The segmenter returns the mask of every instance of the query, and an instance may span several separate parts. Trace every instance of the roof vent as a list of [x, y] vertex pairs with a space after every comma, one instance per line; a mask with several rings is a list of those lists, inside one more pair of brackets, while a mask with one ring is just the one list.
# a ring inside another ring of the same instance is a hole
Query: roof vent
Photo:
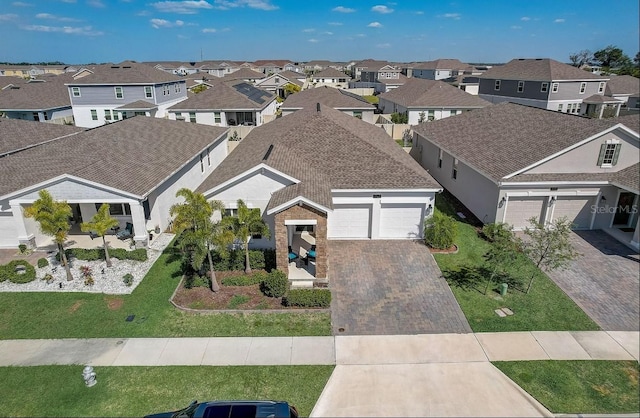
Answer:
[[271, 144], [265, 154], [262, 160], [265, 161], [267, 160], [271, 153], [273, 149], [274, 146], [275, 145]]
[[319, 101], [316, 105], [316, 108], [317, 112], [320, 112], [321, 110]]

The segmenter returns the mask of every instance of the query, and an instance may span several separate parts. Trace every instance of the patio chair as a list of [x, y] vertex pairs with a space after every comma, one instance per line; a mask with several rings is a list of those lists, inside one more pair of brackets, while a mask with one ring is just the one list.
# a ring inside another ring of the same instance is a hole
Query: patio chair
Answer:
[[123, 240], [134, 237], [133, 230], [133, 224], [128, 222], [127, 222], [124, 230], [122, 230], [118, 231], [116, 235], [118, 239]]
[[315, 245], [311, 245], [311, 247], [309, 251], [307, 253], [307, 257], [315, 260], [316, 258], [316, 245], [314, 244]]
[[296, 260], [298, 258], [298, 254], [294, 253], [291, 246], [288, 246], [288, 256], [289, 262]]

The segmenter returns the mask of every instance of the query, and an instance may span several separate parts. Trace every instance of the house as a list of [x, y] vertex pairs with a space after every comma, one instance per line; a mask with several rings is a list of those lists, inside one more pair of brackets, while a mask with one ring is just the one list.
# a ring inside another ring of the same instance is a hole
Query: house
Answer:
[[411, 72], [412, 77], [430, 80], [441, 80], [463, 74], [469, 67], [469, 65], [461, 62], [457, 59], [439, 59], [437, 60], [419, 63], [412, 67]]
[[599, 113], [599, 109], [582, 105], [588, 97], [592, 103], [598, 103], [598, 99], [592, 96], [603, 96], [610, 76], [599, 76], [564, 63], [549, 59], [514, 59], [504, 65], [494, 66], [479, 76], [479, 96], [492, 103], [498, 103], [508, 101], [555, 111], [584, 115], [591, 113]]
[[605, 88], [605, 95], [622, 101], [625, 107], [632, 109], [639, 108], [637, 99], [640, 94], [640, 79], [637, 78], [630, 75], [622, 75], [618, 76], [612, 75]]
[[366, 60], [355, 65], [356, 79], [349, 82], [349, 88], [373, 88], [376, 93], [380, 93], [385, 92], [404, 84], [405, 80], [405, 76], [401, 72], [401, 66], [393, 65], [385, 61]]
[[437, 120], [471, 110], [481, 108], [491, 104], [486, 101], [456, 88], [442, 81], [438, 81], [415, 78], [409, 78], [403, 86], [385, 93], [380, 94], [378, 108], [385, 114], [398, 113], [407, 113], [409, 125], [415, 125], [421, 122]]
[[74, 134], [85, 129], [70, 125], [48, 124], [37, 124], [30, 121], [16, 119], [0, 118], [0, 158], [64, 136]]
[[254, 83], [265, 78], [267, 76], [263, 73], [249, 68], [241, 68], [235, 71], [224, 75], [223, 80], [227, 81], [230, 80], [243, 80], [249, 83]]
[[[330, 68], [336, 65], [332, 62], [327, 60], [312, 60], [303, 64], [303, 71], [307, 73], [312, 75], [317, 73], [325, 69]], [[338, 70], [342, 70], [341, 69], [333, 67]]]
[[288, 60], [258, 60], [253, 62], [254, 67], [260, 72], [264, 75], [269, 75], [284, 71], [286, 67], [289, 67], [295, 63]]
[[284, 71], [279, 73], [269, 76], [261, 80], [256, 81], [255, 85], [256, 87], [273, 93], [282, 98], [286, 98], [285, 89], [286, 84], [292, 84], [298, 86], [301, 90], [304, 86], [306, 81], [306, 75], [303, 73], [298, 73], [291, 71]]
[[204, 73], [218, 77], [222, 77], [235, 71], [240, 69], [239, 65], [231, 61], [205, 61], [201, 63], [200, 70], [201, 73]]
[[7, 118], [29, 120], [62, 124], [67, 123], [73, 123], [73, 111], [65, 82], [71, 80], [70, 75], [53, 75], [21, 82], [13, 82], [5, 86], [0, 92], [0, 110]]
[[144, 111], [153, 117], [164, 118], [167, 114], [167, 108], [187, 98], [187, 90], [185, 80], [178, 76], [157, 69], [149, 65], [126, 61], [119, 64], [108, 64], [85, 67], [73, 75], [73, 79], [66, 83], [76, 125], [83, 127], [96, 127], [111, 122], [134, 116], [138, 110], [117, 110], [122, 107], [141, 100], [149, 103], [149, 109]]
[[360, 119], [371, 124], [375, 123], [377, 116], [375, 113], [376, 107], [368, 102], [360, 96], [348, 92], [344, 90], [325, 86], [312, 89], [304, 90], [294, 94], [289, 95], [280, 107], [283, 117], [304, 108], [309, 108], [314, 107], [319, 103]]
[[520, 230], [529, 225], [528, 219], [533, 218], [542, 223], [550, 222], [561, 217], [567, 217], [576, 229], [603, 229], [628, 244], [638, 249], [639, 142], [640, 121], [638, 115], [606, 119], [593, 119], [512, 103], [505, 102], [434, 122], [421, 124], [415, 127], [411, 154], [440, 184], [457, 198], [483, 223], [505, 222]]
[[[433, 178], [379, 128], [322, 104], [316, 104], [252, 130], [237, 147], [207, 178], [197, 190], [210, 199], [221, 200], [230, 211], [235, 211], [237, 199], [243, 199], [250, 208], [258, 209], [271, 230], [271, 239], [253, 237], [250, 243], [253, 247], [275, 248], [277, 268], [289, 273], [290, 279], [301, 270], [305, 270], [311, 279], [328, 278], [331, 274], [327, 259], [327, 240], [350, 239], [420, 239], [423, 234], [423, 222], [433, 209], [435, 193], [442, 190]], [[303, 256], [310, 250], [310, 245], [316, 245], [316, 258], [310, 261]], [[308, 265], [301, 264], [300, 259], [307, 259]], [[299, 260], [297, 264], [289, 262], [290, 258]]]
[[212, 87], [197, 94], [191, 95], [188, 99], [168, 108], [169, 119], [176, 120], [184, 120], [188, 122], [225, 127], [238, 125], [259, 126], [275, 115], [276, 109], [275, 95], [271, 93], [257, 88], [243, 80], [233, 80], [226, 83], [222, 79], [208, 82]]
[[[133, 224], [134, 240], [139, 247], [147, 244], [147, 231], [159, 227], [164, 230], [170, 223], [169, 207], [176, 202], [175, 192], [183, 187], [196, 188], [227, 155], [227, 129], [196, 124], [187, 124], [155, 118], [136, 117], [84, 131], [77, 128], [22, 121], [0, 121], [0, 138], [11, 136], [11, 142], [30, 144], [28, 148], [0, 157], [0, 248], [15, 248], [20, 244], [38, 247], [50, 244], [50, 237], [43, 235], [35, 221], [24, 216], [24, 209], [38, 199], [38, 192], [45, 188], [58, 200], [66, 200], [73, 210], [71, 235], [80, 234], [79, 223], [90, 220], [102, 203], [109, 203], [112, 216], [118, 220], [122, 229], [128, 223]], [[14, 127], [17, 122], [32, 125], [19, 130]], [[64, 133], [61, 128], [73, 128]]]
[[312, 76], [312, 82], [315, 87], [321, 87], [326, 86], [340, 89], [344, 89], [348, 87], [348, 82], [350, 78], [347, 74], [330, 67], [320, 71]]

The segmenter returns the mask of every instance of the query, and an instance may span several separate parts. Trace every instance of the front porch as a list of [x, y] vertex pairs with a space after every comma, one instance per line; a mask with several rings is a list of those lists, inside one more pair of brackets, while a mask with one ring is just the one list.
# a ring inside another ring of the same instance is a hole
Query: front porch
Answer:
[[[65, 249], [72, 248], [95, 249], [103, 248], [103, 242], [101, 237], [92, 238], [88, 232], [82, 232], [79, 225], [72, 225], [67, 240], [64, 245]], [[137, 247], [133, 244], [131, 239], [119, 239], [114, 231], [104, 236], [109, 249], [119, 248], [129, 250]], [[37, 248], [40, 251], [57, 251], [57, 246], [51, 237], [47, 237], [48, 239], [41, 241]], [[161, 234], [150, 233], [148, 244], [151, 245]]]
[[294, 234], [291, 243], [292, 250], [298, 257], [289, 262], [288, 269], [289, 274], [288, 276], [292, 287], [302, 288], [305, 287], [312, 287], [316, 280], [316, 258], [310, 257], [308, 253], [312, 245], [316, 244], [315, 234], [303, 230], [300, 234]]

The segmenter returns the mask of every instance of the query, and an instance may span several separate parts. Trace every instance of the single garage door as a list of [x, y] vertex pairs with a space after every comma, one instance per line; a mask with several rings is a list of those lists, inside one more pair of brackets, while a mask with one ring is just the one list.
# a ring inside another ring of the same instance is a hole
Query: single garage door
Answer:
[[575, 229], [589, 229], [592, 216], [592, 205], [594, 205], [595, 197], [558, 197], [554, 205], [553, 212], [553, 218], [554, 220], [565, 217], [573, 223], [572, 228]]
[[358, 238], [370, 238], [370, 233], [371, 205], [334, 205], [334, 211], [328, 215], [328, 238], [343, 238], [347, 239]]
[[0, 214], [0, 248], [5, 247], [9, 247], [13, 249], [17, 248], [18, 244], [17, 236], [17, 232], [12, 212], [6, 212]]
[[380, 223], [379, 234], [380, 238], [419, 238], [421, 233], [424, 205], [415, 205], [390, 204], [386, 205], [382, 205], [380, 215]]
[[507, 204], [505, 222], [512, 225], [516, 229], [523, 229], [531, 224], [527, 220], [533, 217], [540, 221], [545, 207], [545, 197], [510, 197]]

